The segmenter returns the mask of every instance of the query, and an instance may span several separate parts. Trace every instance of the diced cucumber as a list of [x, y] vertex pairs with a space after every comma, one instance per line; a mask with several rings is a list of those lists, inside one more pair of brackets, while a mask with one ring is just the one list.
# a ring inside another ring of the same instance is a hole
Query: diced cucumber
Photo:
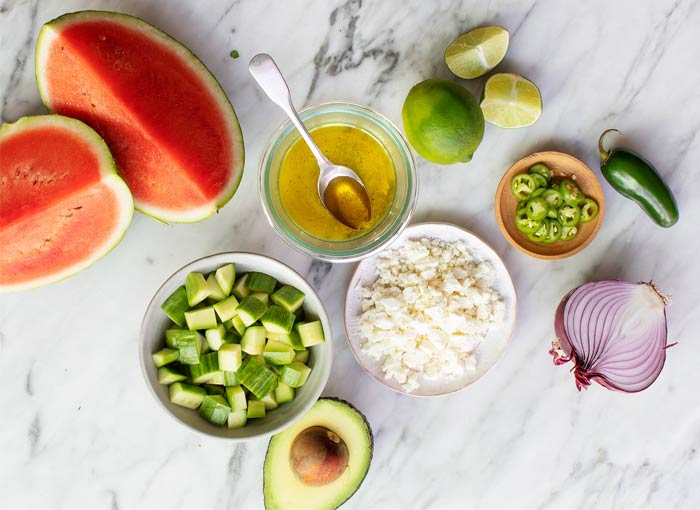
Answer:
[[311, 371], [311, 369], [302, 363], [296, 361], [284, 366], [280, 370], [280, 377], [279, 381], [292, 387], [297, 388], [305, 384]]
[[239, 384], [238, 378], [236, 372], [226, 371], [222, 371], [223, 377], [223, 385], [227, 387], [234, 386], [238, 386]]
[[292, 347], [287, 344], [273, 340], [268, 340], [263, 351], [263, 357], [266, 363], [274, 365], [285, 365], [293, 362], [295, 356], [295, 352]]
[[208, 395], [212, 395], [225, 396], [225, 389], [223, 386], [209, 382], [202, 385]]
[[152, 358], [155, 366], [159, 368], [163, 366], [178, 360], [180, 355], [179, 350], [166, 347], [152, 354]]
[[232, 319], [237, 314], [236, 310], [239, 305], [239, 303], [235, 296], [230, 296], [213, 305], [213, 307], [222, 322], [225, 322]]
[[295, 397], [295, 388], [288, 385], [280, 382], [275, 390], [275, 397], [278, 404], [283, 404], [292, 401]]
[[300, 362], [307, 365], [310, 357], [310, 351], [308, 350], [304, 350], [306, 351], [302, 351], [296, 352], [294, 361], [296, 362]]
[[244, 391], [242, 387], [238, 386], [231, 387], [226, 387], [226, 394], [227, 400], [233, 412], [237, 411], [244, 410], [247, 408], [247, 399]]
[[236, 332], [232, 331], [227, 331], [227, 332], [224, 338], [224, 343], [236, 344], [240, 344], [241, 338]]
[[324, 332], [320, 319], [315, 321], [301, 324], [297, 324], [295, 327], [301, 338], [302, 343], [305, 347], [309, 347], [315, 345], [325, 342]]
[[220, 288], [227, 297], [231, 292], [235, 278], [235, 265], [232, 263], [221, 267], [216, 270], [215, 274], [215, 278]]
[[274, 409], [278, 407], [278, 403], [275, 396], [275, 391], [272, 391], [266, 395], [262, 398], [259, 400], [262, 401], [265, 405], [265, 407], [266, 411]]
[[261, 398], [271, 391], [274, 390], [277, 384], [277, 376], [267, 367], [255, 358], [247, 358], [237, 373], [240, 383], [258, 398]]
[[231, 410], [222, 396], [218, 395], [207, 395], [204, 398], [199, 409], [199, 414], [213, 424], [221, 426], [227, 423], [229, 414]]
[[245, 296], [237, 307], [237, 315], [242, 321], [245, 326], [249, 327], [262, 317], [268, 307], [255, 297], [249, 296]]
[[271, 276], [264, 273], [256, 272], [249, 272], [247, 275], [248, 277], [245, 283], [246, 288], [253, 292], [262, 292], [270, 294], [274, 291], [277, 281], [276, 279]]
[[262, 302], [266, 305], [269, 305], [269, 299], [270, 295], [266, 293], [262, 292], [254, 292], [248, 295], [254, 297]]
[[229, 429], [241, 428], [245, 426], [247, 422], [247, 409], [242, 409], [244, 410], [230, 412], [228, 416], [227, 425]]
[[214, 373], [219, 372], [218, 359], [218, 352], [213, 352], [202, 355], [198, 364], [194, 364], [190, 366], [190, 376], [193, 383], [200, 384], [209, 381]]
[[202, 353], [203, 347], [205, 340], [203, 336], [196, 331], [184, 330], [166, 330], [166, 343], [169, 347], [179, 349], [179, 362], [190, 365], [199, 363], [199, 357]]
[[238, 334], [242, 336], [245, 332], [246, 331], [246, 327], [240, 317], [236, 316], [231, 319], [232, 326]]
[[190, 330], [211, 329], [215, 328], [217, 324], [216, 314], [212, 306], [202, 308], [185, 312], [185, 318], [187, 325]]
[[241, 340], [240, 344], [242, 351], [248, 354], [253, 355], [262, 354], [265, 344], [266, 335], [265, 328], [261, 326], [252, 326], [247, 328]]
[[184, 313], [189, 309], [189, 304], [186, 290], [184, 286], [179, 287], [162, 303], [161, 308], [174, 323], [181, 327], [185, 325]]
[[267, 331], [274, 333], [290, 333], [294, 324], [296, 318], [294, 314], [285, 310], [281, 306], [271, 305], [265, 312], [260, 319], [260, 321]]
[[178, 370], [171, 366], [164, 366], [158, 369], [158, 383], [168, 385], [177, 382], [183, 381], [187, 379], [187, 376]]
[[299, 321], [304, 320], [306, 316], [306, 315], [305, 311], [303, 307], [299, 307], [298, 309], [293, 312]]
[[192, 409], [198, 408], [206, 396], [205, 390], [197, 386], [192, 385], [180, 382], [175, 382], [169, 386], [169, 396], [171, 403]]
[[224, 342], [224, 338], [226, 334], [226, 330], [223, 324], [219, 324], [214, 328], [205, 330], [205, 336], [210, 349], [217, 352]]
[[245, 297], [250, 294], [251, 291], [246, 287], [247, 277], [248, 279], [248, 274], [244, 274], [241, 278], [239, 278], [232, 289], [233, 294], [239, 299], [243, 299]]
[[242, 350], [240, 344], [235, 344], [228, 343], [221, 345], [221, 346], [218, 352], [218, 363], [221, 370], [233, 372], [238, 370], [242, 361]]
[[219, 302], [228, 296], [224, 292], [220, 287], [215, 277], [215, 273], [210, 273], [207, 278], [206, 282], [210, 292], [209, 298]]
[[258, 400], [252, 400], [248, 402], [247, 414], [247, 418], [261, 418], [265, 417], [266, 412], [265, 411], [265, 403]]
[[304, 302], [305, 294], [290, 285], [284, 285], [272, 294], [271, 298], [274, 303], [289, 312], [294, 312], [300, 308]]
[[301, 338], [295, 328], [289, 333], [277, 333], [267, 332], [267, 339], [278, 341], [290, 345], [293, 349], [298, 351], [302, 351], [306, 350], [301, 341]]
[[189, 306], [194, 306], [200, 303], [210, 295], [210, 290], [204, 277], [200, 272], [191, 272], [186, 276], [185, 284], [186, 292]]
[[220, 370], [210, 374], [210, 376], [206, 381], [207, 384], [215, 385], [224, 386], [225, 379], [224, 378], [224, 372]]

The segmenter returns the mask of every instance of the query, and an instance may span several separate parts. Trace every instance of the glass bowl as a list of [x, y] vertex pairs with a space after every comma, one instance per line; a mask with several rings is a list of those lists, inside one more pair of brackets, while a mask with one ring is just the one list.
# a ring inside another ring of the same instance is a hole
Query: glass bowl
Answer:
[[279, 173], [282, 162], [291, 145], [301, 137], [288, 119], [284, 121], [274, 132], [264, 151], [261, 163], [259, 189], [264, 210], [270, 224], [285, 241], [295, 248], [314, 257], [331, 262], [347, 262], [356, 261], [377, 252], [397, 237], [408, 223], [413, 212], [417, 194], [417, 185], [414, 161], [408, 145], [399, 131], [388, 119], [369, 107], [347, 102], [329, 102], [307, 107], [300, 112], [300, 116], [309, 131], [322, 126], [335, 125], [347, 126], [360, 129], [378, 141], [386, 151], [394, 167], [396, 187], [394, 198], [385, 216], [371, 228], [354, 238], [341, 240], [327, 240], [319, 238], [306, 232], [298, 226], [285, 210], [279, 192]]

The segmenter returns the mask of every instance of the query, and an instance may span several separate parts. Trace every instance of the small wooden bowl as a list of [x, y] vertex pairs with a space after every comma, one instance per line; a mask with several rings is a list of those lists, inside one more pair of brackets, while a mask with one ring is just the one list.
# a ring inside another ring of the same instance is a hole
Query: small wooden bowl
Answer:
[[[603, 191], [596, 175], [586, 164], [569, 154], [553, 151], [533, 153], [521, 159], [511, 166], [500, 182], [496, 192], [494, 207], [498, 225], [506, 239], [514, 246], [523, 252], [537, 258], [554, 260], [569, 257], [579, 252], [591, 242], [599, 230], [603, 220], [605, 208]], [[580, 187], [586, 196], [596, 201], [599, 206], [599, 213], [595, 220], [579, 225], [578, 235], [570, 241], [558, 241], [552, 244], [537, 243], [530, 240], [527, 235], [519, 231], [515, 224], [515, 214], [518, 202], [510, 190], [510, 182], [515, 175], [527, 172], [534, 163], [543, 163], [553, 171], [553, 178], [572, 178]]]

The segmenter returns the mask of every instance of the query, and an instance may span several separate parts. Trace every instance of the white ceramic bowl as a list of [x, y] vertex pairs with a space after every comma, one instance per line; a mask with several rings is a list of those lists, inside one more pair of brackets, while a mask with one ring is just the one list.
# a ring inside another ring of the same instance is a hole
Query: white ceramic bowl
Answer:
[[381, 360], [375, 360], [362, 352], [361, 348], [364, 338], [359, 329], [358, 322], [362, 309], [362, 299], [359, 288], [372, 282], [376, 279], [375, 271], [377, 258], [381, 256], [382, 252], [365, 259], [359, 263], [349, 283], [345, 304], [345, 324], [347, 341], [358, 363], [371, 377], [395, 391], [406, 395], [426, 397], [444, 395], [458, 391], [473, 383], [484, 375], [497, 361], [507, 346], [514, 330], [516, 318], [516, 293], [513, 283], [505, 265], [496, 252], [474, 234], [455, 225], [444, 223], [422, 223], [409, 226], [403, 232], [386, 250], [395, 250], [408, 240], [419, 240], [423, 238], [433, 238], [451, 242], [460, 240], [465, 243], [470, 252], [482, 260], [489, 261], [493, 266], [495, 273], [494, 287], [502, 297], [505, 305], [505, 311], [502, 321], [489, 333], [476, 350], [477, 368], [472, 372], [465, 372], [463, 376], [447, 381], [439, 381], [419, 379], [420, 387], [412, 392], [406, 392], [395, 379], [386, 379], [381, 368]]
[[[318, 399], [328, 379], [332, 362], [332, 334], [329, 319], [322, 303], [313, 288], [296, 272], [285, 264], [265, 256], [251, 253], [232, 252], [213, 255], [196, 260], [181, 268], [168, 278], [155, 294], [148, 306], [141, 327], [139, 343], [141, 366], [148, 388], [162, 409], [180, 423], [193, 430], [210, 436], [240, 441], [268, 436], [285, 429], [304, 414]], [[298, 389], [294, 400], [279, 407], [260, 420], [251, 420], [244, 428], [230, 429], [210, 424], [195, 411], [170, 403], [167, 386], [158, 383], [157, 370], [153, 364], [151, 355], [165, 346], [164, 333], [172, 322], [160, 308], [164, 300], [178, 287], [184, 284], [186, 275], [193, 271], [207, 273], [229, 263], [235, 263], [237, 275], [249, 271], [260, 271], [277, 278], [279, 282], [291, 285], [305, 293], [304, 307], [307, 313], [321, 319], [327, 342], [312, 347], [310, 363], [312, 371], [306, 384]]]

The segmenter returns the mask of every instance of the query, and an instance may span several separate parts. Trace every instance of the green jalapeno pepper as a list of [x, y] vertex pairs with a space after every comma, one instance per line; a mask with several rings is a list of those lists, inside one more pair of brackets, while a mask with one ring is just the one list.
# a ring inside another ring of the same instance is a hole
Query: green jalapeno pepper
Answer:
[[526, 174], [519, 174], [514, 176], [510, 184], [512, 193], [518, 201], [526, 200], [537, 187], [536, 183], [530, 175]]
[[604, 146], [604, 137], [611, 131], [618, 131], [614, 129], [608, 129], [602, 133], [599, 139], [598, 146], [601, 157], [601, 170], [604, 176], [613, 188], [624, 196], [636, 202], [650, 217], [654, 222], [663, 227], [669, 227], [675, 224], [679, 218], [679, 211], [673, 194], [658, 174], [654, 167], [642, 157], [627, 149], [621, 148], [606, 150]]
[[577, 226], [580, 221], [581, 217], [581, 210], [577, 206], [570, 204], [564, 204], [558, 211], [558, 219], [562, 226], [567, 227]]
[[586, 223], [591, 221], [597, 217], [599, 211], [599, 207], [597, 203], [592, 199], [586, 198], [580, 205], [580, 223]]
[[545, 178], [547, 184], [551, 179], [553, 175], [552, 171], [543, 163], [536, 163], [529, 168], [529, 174], [533, 175], [538, 174]]
[[569, 241], [576, 237], [578, 230], [578, 226], [563, 226], [561, 233], [560, 241]]
[[562, 198], [565, 203], [570, 204], [577, 205], [584, 200], [585, 196], [580, 188], [573, 180], [569, 179], [563, 179], [560, 186], [560, 191]]

